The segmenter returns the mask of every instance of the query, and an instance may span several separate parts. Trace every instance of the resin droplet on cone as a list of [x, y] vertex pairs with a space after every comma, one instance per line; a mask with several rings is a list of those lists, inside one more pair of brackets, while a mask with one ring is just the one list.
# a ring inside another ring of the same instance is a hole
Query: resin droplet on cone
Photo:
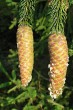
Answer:
[[59, 33], [60, 34], [54, 34], [50, 35], [50, 36], [48, 40], [48, 45], [50, 57], [50, 66], [49, 64], [50, 72], [50, 87], [48, 88], [50, 92], [51, 97], [55, 99], [60, 95], [62, 94], [62, 90], [65, 83], [67, 69], [68, 63], [68, 50], [66, 38], [65, 36]]
[[17, 43], [18, 53], [19, 61], [20, 73], [21, 81], [23, 86], [27, 86], [30, 81], [31, 81], [32, 77], [33, 63], [34, 59], [33, 48], [33, 33], [31, 28], [27, 26], [20, 26], [19, 28], [18, 26], [17, 35]]

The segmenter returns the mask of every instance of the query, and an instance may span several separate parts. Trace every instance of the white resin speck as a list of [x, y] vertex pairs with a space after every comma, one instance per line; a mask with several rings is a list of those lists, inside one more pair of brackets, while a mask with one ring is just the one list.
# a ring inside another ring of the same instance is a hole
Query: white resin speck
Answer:
[[68, 67], [69, 64], [67, 62], [66, 66]]
[[50, 68], [50, 64], [48, 64], [48, 68]]
[[53, 69], [50, 65], [50, 71]]

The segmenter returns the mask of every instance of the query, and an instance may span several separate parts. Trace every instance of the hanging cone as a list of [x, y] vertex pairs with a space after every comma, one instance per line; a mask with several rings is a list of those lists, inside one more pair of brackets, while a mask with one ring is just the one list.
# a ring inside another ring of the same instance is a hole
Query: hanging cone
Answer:
[[50, 57], [50, 62], [49, 66], [50, 70], [50, 87], [48, 88], [50, 92], [50, 96], [55, 99], [60, 95], [62, 94], [62, 90], [65, 83], [67, 69], [68, 63], [68, 50], [66, 38], [65, 36], [59, 33], [60, 34], [53, 34], [49, 37], [48, 41], [48, 45]]
[[19, 61], [20, 73], [21, 81], [23, 86], [27, 86], [30, 81], [31, 81], [32, 77], [33, 62], [34, 57], [33, 50], [33, 34], [32, 29], [28, 26], [20, 26], [19, 28], [18, 26], [17, 35], [17, 43], [18, 53]]

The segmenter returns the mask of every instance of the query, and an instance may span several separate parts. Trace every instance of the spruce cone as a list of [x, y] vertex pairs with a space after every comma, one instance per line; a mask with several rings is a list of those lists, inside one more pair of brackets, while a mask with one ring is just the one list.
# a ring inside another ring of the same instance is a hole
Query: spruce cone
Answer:
[[53, 34], [49, 37], [48, 42], [49, 51], [50, 57], [50, 66], [49, 64], [50, 72], [50, 87], [48, 88], [50, 92], [50, 96], [55, 99], [61, 94], [62, 94], [62, 90], [65, 82], [67, 69], [68, 63], [68, 50], [66, 38], [65, 36], [59, 33], [60, 34]]
[[30, 81], [31, 81], [32, 77], [31, 73], [32, 75], [33, 63], [34, 56], [33, 51], [33, 33], [31, 28], [27, 26], [20, 26], [17, 31], [17, 41], [18, 53], [19, 61], [20, 73], [21, 81], [23, 86], [27, 86]]

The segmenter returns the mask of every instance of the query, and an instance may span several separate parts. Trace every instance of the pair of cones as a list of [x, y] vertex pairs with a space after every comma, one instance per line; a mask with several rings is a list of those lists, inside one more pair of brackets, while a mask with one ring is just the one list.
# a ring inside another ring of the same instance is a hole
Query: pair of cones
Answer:
[[[50, 96], [55, 99], [61, 94], [62, 94], [62, 90], [65, 82], [67, 69], [68, 63], [68, 50], [66, 38], [63, 34], [59, 33], [57, 34], [53, 34], [49, 36], [48, 41], [48, 46], [50, 57], [50, 62], [49, 66], [50, 70], [50, 84], [49, 88], [48, 88], [50, 92]], [[26, 87], [31, 80], [32, 78], [32, 73], [34, 61], [34, 55], [33, 40], [33, 34], [32, 29], [28, 26], [20, 26], [17, 31], [17, 42], [18, 52], [19, 60], [20, 70], [20, 74], [22, 85]]]

